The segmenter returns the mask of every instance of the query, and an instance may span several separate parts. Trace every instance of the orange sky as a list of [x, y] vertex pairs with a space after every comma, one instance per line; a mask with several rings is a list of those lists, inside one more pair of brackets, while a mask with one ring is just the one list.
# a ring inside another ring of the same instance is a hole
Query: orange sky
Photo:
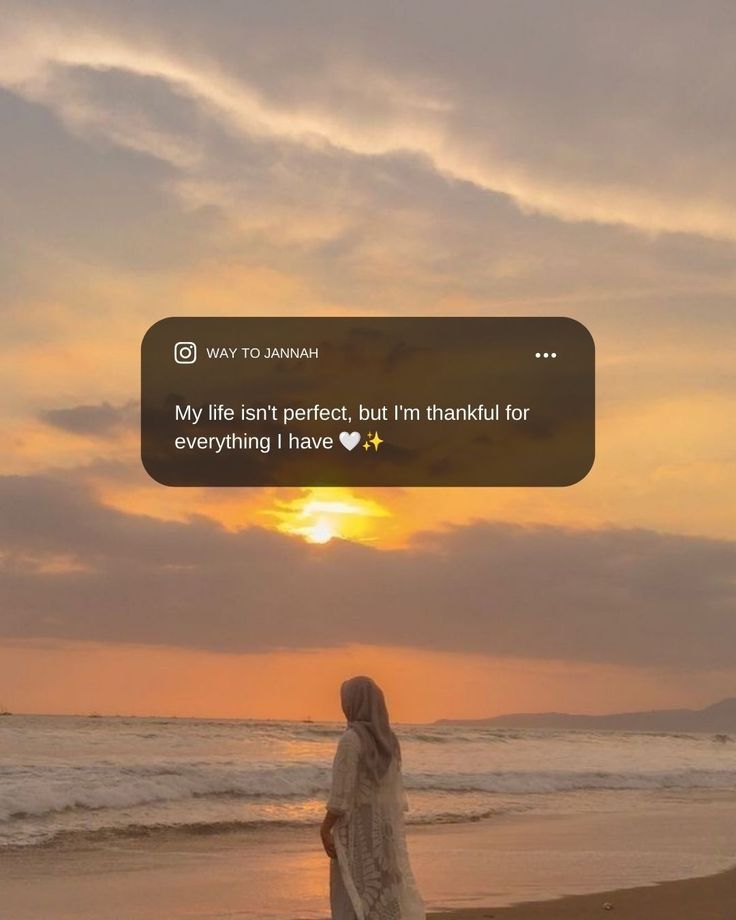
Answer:
[[588, 697], [601, 702], [600, 709], [636, 709], [645, 698], [650, 706], [707, 705], [734, 676], [726, 670], [710, 674], [704, 682], [699, 676], [683, 683], [681, 675], [618, 667], [595, 667], [567, 662], [493, 658], [480, 655], [455, 655], [367, 646], [262, 655], [217, 654], [141, 646], [115, 646], [87, 643], [52, 646], [45, 642], [0, 647], [0, 661], [5, 681], [23, 693], [27, 710], [46, 713], [94, 713], [147, 716], [151, 714], [233, 718], [321, 719], [333, 721], [341, 720], [337, 688], [348, 676], [368, 672], [385, 688], [394, 720], [405, 722], [433, 721], [439, 717], [472, 718], [539, 709], [542, 698], [546, 708], [568, 711], [589, 710]]

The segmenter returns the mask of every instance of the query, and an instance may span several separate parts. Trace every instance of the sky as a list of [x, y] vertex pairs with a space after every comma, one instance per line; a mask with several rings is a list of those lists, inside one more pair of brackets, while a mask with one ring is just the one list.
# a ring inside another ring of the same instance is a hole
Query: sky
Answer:
[[[736, 693], [736, 427], [734, 422], [736, 323], [736, 129], [734, 121], [736, 10], [730, 2], [463, 2], [357, 3], [5, 0], [0, 41], [0, 703], [18, 711], [338, 719], [337, 685], [353, 673], [369, 672], [385, 686], [395, 719], [417, 721], [545, 709], [589, 711], [701, 705]], [[139, 340], [164, 315], [278, 315], [569, 315], [588, 325], [597, 348], [597, 458], [585, 481], [564, 489], [169, 489], [149, 480], [138, 459]]]

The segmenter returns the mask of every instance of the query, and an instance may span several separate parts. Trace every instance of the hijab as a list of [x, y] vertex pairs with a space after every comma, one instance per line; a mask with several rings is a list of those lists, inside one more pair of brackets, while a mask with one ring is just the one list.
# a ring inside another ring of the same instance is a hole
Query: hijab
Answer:
[[362, 755], [369, 773], [377, 783], [382, 779], [394, 759], [400, 760], [399, 742], [391, 728], [386, 704], [383, 692], [370, 677], [358, 676], [344, 682], [341, 687], [341, 704], [349, 726], [359, 735], [362, 745]]

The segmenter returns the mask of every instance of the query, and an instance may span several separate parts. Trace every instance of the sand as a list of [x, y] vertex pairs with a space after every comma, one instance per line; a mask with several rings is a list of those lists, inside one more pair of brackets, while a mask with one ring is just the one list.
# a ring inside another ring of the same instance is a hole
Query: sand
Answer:
[[624, 889], [592, 895], [575, 896], [551, 901], [528, 903], [505, 908], [481, 908], [434, 913], [430, 916], [443, 920], [589, 920], [606, 917], [630, 920], [734, 920], [736, 916], [736, 869], [714, 876], [663, 883], [652, 887]]
[[[417, 877], [433, 916], [446, 920], [587, 920], [604, 916], [659, 920], [736, 920], [736, 805], [724, 800], [692, 806], [665, 804], [628, 814], [520, 815], [471, 824], [411, 828], [410, 846]], [[0, 854], [0, 917], [4, 920], [294, 920], [316, 920], [327, 917], [327, 860], [319, 845], [316, 827], [209, 834], [156, 833], [139, 838], [97, 837], [46, 846], [7, 849]], [[604, 912], [606, 901], [614, 907]]]

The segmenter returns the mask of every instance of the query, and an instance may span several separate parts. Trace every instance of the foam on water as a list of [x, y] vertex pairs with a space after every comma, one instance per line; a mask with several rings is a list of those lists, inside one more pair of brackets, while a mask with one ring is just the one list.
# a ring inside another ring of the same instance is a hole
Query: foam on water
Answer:
[[[136, 834], [167, 831], [197, 833], [267, 825], [311, 824], [318, 820], [329, 788], [331, 760], [341, 725], [274, 722], [52, 717], [11, 717], [0, 724], [0, 845], [30, 845], [91, 834]], [[619, 807], [636, 807], [631, 794], [701, 790], [736, 789], [736, 743], [719, 743], [704, 735], [518, 731], [446, 726], [407, 726], [400, 729], [407, 786], [413, 807], [408, 820], [423, 824], [470, 821], [516, 811], [589, 809], [592, 796], [618, 796]]]

